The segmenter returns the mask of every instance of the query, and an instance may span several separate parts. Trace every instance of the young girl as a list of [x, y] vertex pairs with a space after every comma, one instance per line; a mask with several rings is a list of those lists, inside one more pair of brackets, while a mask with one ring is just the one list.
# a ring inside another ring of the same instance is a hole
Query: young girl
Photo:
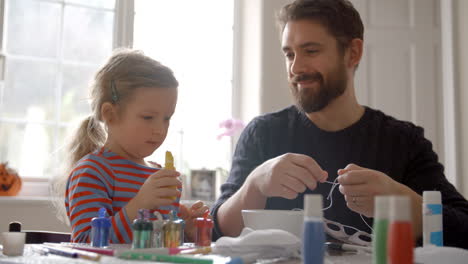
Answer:
[[179, 214], [186, 222], [185, 234], [189, 240], [193, 240], [195, 230], [193, 219], [202, 216], [209, 208], [201, 202], [194, 203], [190, 209], [178, 204], [180, 194], [181, 182], [178, 178], [180, 172], [162, 169], [158, 164], [145, 161], [165, 140], [171, 118], [176, 108], [178, 82], [170, 69], [137, 51], [127, 50], [117, 51], [96, 75], [91, 94], [92, 115], [83, 121], [71, 145], [70, 151], [72, 168], [66, 186], [65, 205], [72, 229], [72, 242], [90, 242], [91, 219], [97, 216], [100, 208], [105, 207], [111, 218], [111, 243], [131, 243], [132, 239], [131, 223], [137, 216], [138, 209], [143, 208], [159, 211], [167, 216], [169, 209], [180, 210]]

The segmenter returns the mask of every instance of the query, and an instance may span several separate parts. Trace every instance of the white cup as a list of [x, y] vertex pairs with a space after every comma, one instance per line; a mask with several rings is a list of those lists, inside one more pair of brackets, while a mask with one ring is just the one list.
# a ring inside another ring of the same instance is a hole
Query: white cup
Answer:
[[25, 237], [26, 233], [18, 232], [4, 232], [3, 231], [2, 236], [3, 254], [9, 256], [19, 256], [23, 255], [23, 251], [25, 242]]

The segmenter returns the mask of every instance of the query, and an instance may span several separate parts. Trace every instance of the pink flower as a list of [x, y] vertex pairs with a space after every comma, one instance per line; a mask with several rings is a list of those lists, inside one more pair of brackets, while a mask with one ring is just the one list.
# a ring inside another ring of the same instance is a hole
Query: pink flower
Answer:
[[227, 119], [219, 123], [219, 127], [225, 129], [224, 132], [223, 132], [217, 136], [217, 138], [219, 141], [222, 137], [227, 136], [232, 136], [236, 133], [242, 131], [242, 130], [245, 126], [245, 123], [241, 120], [230, 118], [231, 119]]

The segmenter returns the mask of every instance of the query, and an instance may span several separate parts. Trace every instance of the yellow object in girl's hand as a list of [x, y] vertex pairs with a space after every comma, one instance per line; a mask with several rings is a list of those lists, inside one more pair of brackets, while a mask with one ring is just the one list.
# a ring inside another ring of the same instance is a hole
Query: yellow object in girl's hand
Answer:
[[[170, 151], [166, 151], [165, 160], [165, 164], [164, 169], [171, 170], [175, 170], [174, 163], [174, 159], [172, 153]], [[172, 197], [168, 197], [168, 199], [174, 200], [177, 198], [173, 196]], [[178, 186], [174, 186], [170, 188], [172, 188], [176, 189], [177, 187]]]
[[172, 153], [170, 151], [166, 151], [165, 160], [165, 166], [164, 168], [168, 170], [175, 170], [174, 163], [174, 159]]

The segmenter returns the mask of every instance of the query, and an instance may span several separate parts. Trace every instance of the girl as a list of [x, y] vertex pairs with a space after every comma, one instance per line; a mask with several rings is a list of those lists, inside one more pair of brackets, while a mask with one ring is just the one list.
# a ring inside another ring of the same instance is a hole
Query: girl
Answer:
[[116, 52], [96, 75], [91, 93], [92, 115], [83, 121], [71, 145], [70, 151], [72, 168], [66, 185], [65, 202], [66, 211], [72, 227], [72, 242], [89, 242], [92, 218], [97, 216], [99, 208], [105, 207], [111, 217], [111, 243], [131, 243], [132, 239], [131, 222], [136, 218], [139, 207], [158, 211], [166, 215], [173, 209], [177, 210], [180, 206], [180, 215], [186, 222], [185, 234], [189, 240], [193, 240], [195, 230], [193, 219], [202, 216], [209, 208], [199, 201], [189, 209], [179, 203], [181, 183], [178, 177], [180, 172], [162, 169], [158, 164], [145, 161], [165, 140], [171, 118], [176, 108], [178, 83], [171, 70], [140, 52], [129, 50], [121, 50]]

